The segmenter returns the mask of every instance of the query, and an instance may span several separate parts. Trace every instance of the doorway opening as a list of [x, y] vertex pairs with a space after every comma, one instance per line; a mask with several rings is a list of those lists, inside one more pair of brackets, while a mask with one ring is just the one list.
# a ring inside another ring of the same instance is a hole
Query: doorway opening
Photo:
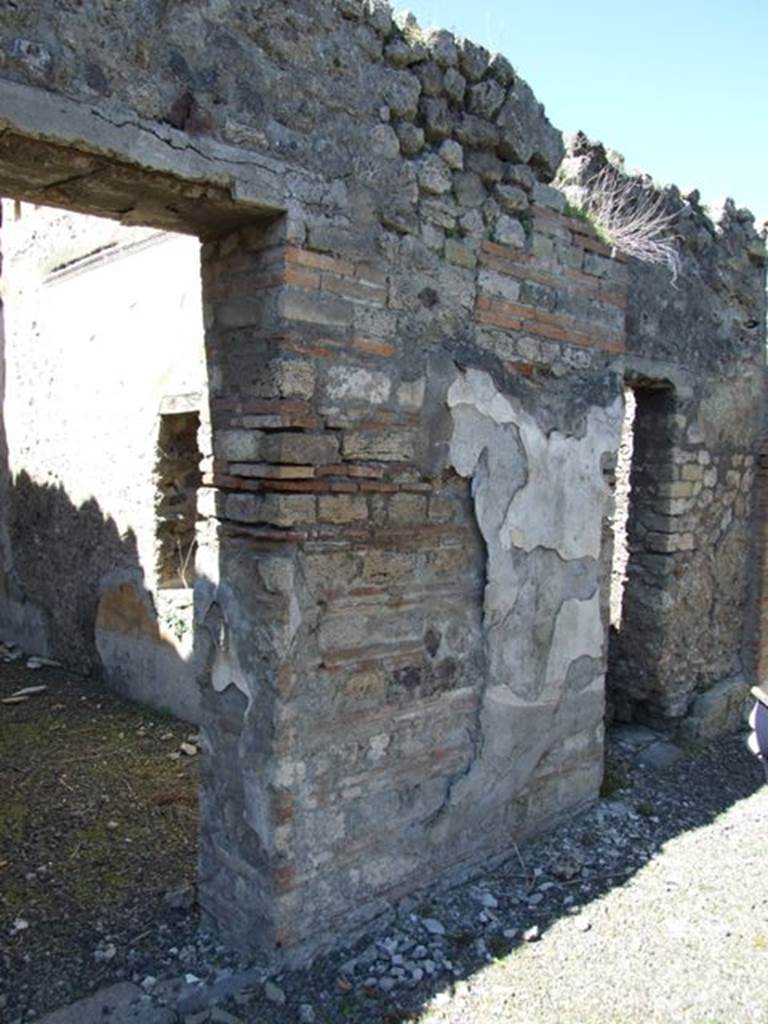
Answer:
[[[4, 993], [11, 1016], [37, 1015], [82, 994], [71, 966], [74, 951], [86, 950], [101, 972], [115, 980], [131, 976], [152, 948], [194, 941], [198, 819], [199, 699], [195, 677], [192, 599], [201, 454], [197, 434], [206, 431], [206, 383], [198, 239], [11, 200], [3, 200], [2, 430], [0, 545], [0, 763], [14, 768], [0, 772], [0, 931], [8, 937], [6, 970], [14, 989]], [[45, 935], [45, 963], [30, 954], [32, 935]], [[183, 591], [185, 602], [164, 599]]]
[[609, 618], [610, 623], [606, 691], [609, 718], [630, 721], [637, 717], [642, 705], [654, 691], [661, 651], [661, 620], [668, 565], [665, 556], [669, 550], [669, 537], [676, 527], [677, 510], [668, 485], [674, 480], [675, 393], [669, 382], [630, 378], [625, 383], [625, 412], [615, 473], [614, 506], [611, 527], [613, 547], [610, 583]]

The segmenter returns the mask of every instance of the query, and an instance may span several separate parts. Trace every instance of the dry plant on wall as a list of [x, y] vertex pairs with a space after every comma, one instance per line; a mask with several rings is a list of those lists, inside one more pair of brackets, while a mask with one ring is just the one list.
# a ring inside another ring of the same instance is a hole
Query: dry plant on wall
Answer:
[[681, 268], [681, 259], [672, 226], [678, 214], [666, 212], [662, 195], [640, 179], [627, 177], [609, 163], [598, 173], [586, 181], [579, 190], [581, 208], [603, 237], [618, 251], [647, 263], [665, 266], [670, 270], [673, 282], [677, 279]]

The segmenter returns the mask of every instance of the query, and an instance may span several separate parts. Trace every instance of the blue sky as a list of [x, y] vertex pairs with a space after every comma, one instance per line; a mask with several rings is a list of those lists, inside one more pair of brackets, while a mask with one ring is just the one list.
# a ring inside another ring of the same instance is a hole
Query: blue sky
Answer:
[[768, 0], [646, 0], [632, 3], [625, 0], [557, 0], [516, 2], [512, 0], [413, 0], [393, 6], [413, 10], [423, 28], [438, 24], [505, 54], [545, 105], [551, 121], [564, 132], [582, 131], [624, 154], [629, 169], [640, 168], [662, 182], [700, 190], [705, 203], [726, 195], [752, 210], [759, 224], [768, 218]]

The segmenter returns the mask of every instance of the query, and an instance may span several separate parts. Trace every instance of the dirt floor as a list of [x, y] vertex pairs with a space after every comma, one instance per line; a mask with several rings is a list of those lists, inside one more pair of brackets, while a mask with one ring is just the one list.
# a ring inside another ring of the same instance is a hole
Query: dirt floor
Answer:
[[[128, 946], [136, 946], [134, 964], [128, 956], [124, 973], [142, 969], [140, 961], [151, 955], [154, 938], [168, 946], [162, 923], [177, 936], [195, 932], [191, 885], [195, 879], [197, 826], [197, 738], [191, 726], [113, 696], [101, 682], [79, 678], [59, 668], [41, 667], [32, 671], [24, 660], [0, 664], [0, 1019], [16, 1007], [41, 1011], [93, 988], [101, 972], [115, 977], [113, 931], [129, 937]], [[8, 703], [19, 690], [45, 686], [19, 703]]]
[[[149, 1024], [401, 1024], [407, 1020], [446, 1024], [768, 1024], [768, 887], [764, 884], [768, 794], [762, 769], [740, 736], [679, 748], [673, 764], [651, 767], [641, 761], [651, 739], [636, 729], [610, 730], [602, 800], [556, 829], [511, 851], [508, 862], [449, 891], [438, 887], [402, 901], [370, 933], [299, 971], [282, 971], [258, 960], [241, 959], [200, 928], [194, 895], [197, 765], [192, 727], [122, 701], [95, 681], [85, 681], [56, 668], [30, 670], [22, 661], [0, 665], [0, 1022], [25, 1024], [93, 992], [122, 991], [139, 1015], [119, 1018]], [[55, 1020], [83, 1024], [83, 1006], [79, 1003]], [[19, 704], [4, 702], [30, 685], [46, 687]]]

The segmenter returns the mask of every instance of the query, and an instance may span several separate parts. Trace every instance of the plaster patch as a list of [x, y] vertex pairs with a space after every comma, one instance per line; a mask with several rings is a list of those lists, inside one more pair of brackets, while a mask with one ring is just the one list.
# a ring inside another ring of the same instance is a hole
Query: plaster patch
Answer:
[[379, 404], [388, 400], [391, 384], [390, 378], [384, 373], [375, 371], [370, 371], [360, 368], [344, 367], [332, 367], [328, 375], [327, 393], [329, 398], [333, 400], [355, 399], [364, 400], [373, 404]]
[[250, 689], [247, 677], [236, 658], [232, 657], [230, 653], [217, 648], [211, 671], [211, 680], [214, 691], [218, 693], [224, 692], [230, 685], [234, 685], [238, 690], [246, 696], [250, 696]]
[[[620, 398], [605, 409], [594, 407], [587, 411], [585, 435], [579, 438], [544, 432], [516, 401], [498, 392], [489, 374], [472, 369], [455, 380], [446, 394], [453, 425], [449, 459], [460, 475], [470, 479], [476, 519], [487, 549], [483, 618], [488, 670], [479, 708], [473, 758], [468, 768], [452, 781], [444, 802], [480, 815], [529, 787], [543, 760], [576, 730], [592, 736], [603, 716], [603, 674], [571, 692], [569, 668], [583, 658], [601, 660], [605, 638], [600, 613], [598, 578], [601, 531], [607, 490], [603, 480], [601, 455], [618, 447], [622, 407]], [[434, 837], [440, 838], [439, 815], [435, 820]]]
[[[515, 425], [526, 460], [527, 481], [511, 498], [500, 531], [499, 542], [507, 550], [514, 546], [529, 553], [539, 546], [555, 550], [565, 560], [599, 557], [604, 506], [608, 493], [601, 469], [601, 455], [618, 447], [624, 403], [619, 395], [608, 408], [593, 407], [588, 411], [586, 434], [581, 438], [568, 436], [556, 431], [545, 434], [531, 415], [497, 391], [490, 374], [470, 369], [450, 387], [447, 400], [455, 419], [463, 407], [469, 407], [499, 427]], [[487, 425], [483, 431], [473, 435], [456, 428], [451, 443], [451, 461], [461, 476], [471, 476], [489, 433]]]
[[604, 631], [600, 613], [599, 593], [595, 591], [594, 595], [587, 600], [568, 599], [563, 602], [557, 615], [545, 673], [547, 690], [561, 690], [564, 686], [569, 667], [579, 657], [586, 656], [596, 659], [601, 659], [604, 639]]

